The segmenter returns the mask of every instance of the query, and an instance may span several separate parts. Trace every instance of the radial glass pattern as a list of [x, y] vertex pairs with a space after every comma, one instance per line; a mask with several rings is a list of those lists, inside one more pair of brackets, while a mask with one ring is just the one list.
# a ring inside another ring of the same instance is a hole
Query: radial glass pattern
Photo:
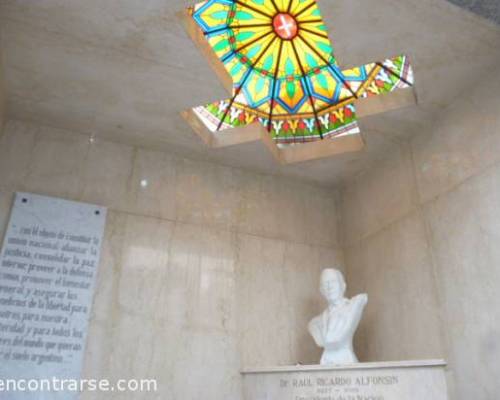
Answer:
[[190, 12], [211, 47], [233, 80], [233, 94], [230, 99], [194, 109], [198, 116], [211, 131], [215, 132], [248, 124], [259, 120], [279, 143], [284, 144], [322, 139], [326, 137], [358, 132], [354, 104], [356, 99], [411, 84], [411, 72], [404, 56], [381, 63], [374, 63], [344, 71], [339, 68], [318, 7], [315, 0], [208, 0], [191, 8]]

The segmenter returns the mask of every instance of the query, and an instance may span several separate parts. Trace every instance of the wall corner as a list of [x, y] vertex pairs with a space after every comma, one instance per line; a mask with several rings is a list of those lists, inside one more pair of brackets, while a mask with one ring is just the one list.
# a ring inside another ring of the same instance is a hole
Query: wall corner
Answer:
[[3, 134], [6, 121], [7, 118], [6, 113], [7, 104], [6, 103], [6, 87], [4, 75], [3, 59], [2, 54], [1, 48], [2, 48], [1, 44], [2, 42], [0, 36], [0, 138]]

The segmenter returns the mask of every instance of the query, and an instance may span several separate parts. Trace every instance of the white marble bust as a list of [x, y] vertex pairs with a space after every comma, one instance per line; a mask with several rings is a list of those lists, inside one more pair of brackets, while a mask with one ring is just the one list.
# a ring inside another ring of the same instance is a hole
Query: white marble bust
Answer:
[[328, 302], [328, 308], [321, 314], [310, 321], [308, 328], [316, 343], [320, 347], [325, 348], [320, 363], [321, 365], [358, 363], [358, 361], [353, 349], [353, 337], [361, 319], [364, 308], [367, 304], [368, 298], [366, 294], [361, 294], [349, 299], [344, 297], [346, 286], [344, 278], [341, 272], [335, 269], [324, 269], [321, 275], [320, 289], [321, 293]]

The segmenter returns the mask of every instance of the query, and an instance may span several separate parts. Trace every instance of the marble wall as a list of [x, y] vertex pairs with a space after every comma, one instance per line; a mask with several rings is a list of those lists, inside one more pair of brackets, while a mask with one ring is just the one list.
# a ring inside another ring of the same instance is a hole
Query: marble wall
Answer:
[[500, 79], [492, 73], [486, 80], [467, 91], [441, 114], [429, 130], [414, 137], [410, 142], [396, 145], [386, 161], [367, 173], [346, 184], [341, 193], [341, 209], [345, 255], [349, 282], [353, 292], [368, 291], [371, 300], [357, 340], [360, 356], [365, 360], [391, 360], [412, 358], [443, 357], [449, 361], [458, 400], [472, 399], [487, 400], [497, 398], [500, 391], [497, 363], [500, 358], [500, 297], [497, 292], [500, 285], [500, 169]]
[[[3, 129], [6, 117], [6, 100], [5, 87], [3, 71], [3, 64], [1, 50], [0, 53], [0, 135], [1, 137], [3, 133]], [[0, 38], [0, 44], [1, 42], [1, 36]]]
[[[316, 362], [321, 354], [305, 331], [309, 318], [319, 312], [322, 306], [317, 289], [320, 269], [343, 261], [337, 237], [336, 192], [289, 179], [256, 174], [233, 168], [181, 158], [171, 154], [144, 150], [97, 139], [93, 144], [85, 135], [10, 120], [0, 141], [0, 237], [4, 232], [14, 191], [20, 190], [106, 205], [110, 209], [89, 335], [85, 371], [86, 377], [130, 378], [151, 377], [158, 379], [160, 390], [155, 398], [193, 400], [236, 400], [241, 398], [239, 369], [243, 367]], [[102, 397], [87, 392], [84, 400]], [[147, 180], [147, 187], [141, 187], [141, 180]]]
[[[88, 136], [18, 121], [9, 121], [0, 140], [0, 237], [4, 232], [14, 192], [22, 190], [101, 204], [110, 208], [102, 260], [91, 323], [85, 368], [86, 377], [156, 377], [160, 384], [159, 398], [175, 399], [240, 400], [240, 367], [316, 362], [320, 354], [304, 328], [310, 317], [320, 311], [321, 303], [316, 289], [321, 267], [345, 262], [350, 294], [368, 292], [370, 299], [356, 342], [361, 361], [413, 359], [444, 357], [449, 361], [458, 400], [495, 398], [500, 390], [495, 364], [500, 357], [500, 298], [496, 293], [500, 283], [500, 151], [500, 78], [492, 79], [474, 87], [442, 113], [429, 130], [404, 143], [395, 143], [386, 160], [343, 186], [337, 211], [337, 192], [298, 181], [275, 177], [100, 140], [90, 143]], [[341, 215], [341, 232], [337, 231], [337, 214]], [[88, 392], [83, 399], [101, 398]]]

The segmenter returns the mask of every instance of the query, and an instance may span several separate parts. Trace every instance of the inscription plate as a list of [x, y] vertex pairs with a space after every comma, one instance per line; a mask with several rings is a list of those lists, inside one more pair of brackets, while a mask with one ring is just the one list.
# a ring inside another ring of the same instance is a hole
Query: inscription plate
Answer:
[[[106, 208], [26, 193], [17, 193], [0, 255], [0, 380], [16, 380], [75, 379], [80, 378], [91, 306], [106, 216]], [[8, 400], [77, 399], [78, 393], [17, 391], [8, 394]]]
[[447, 400], [447, 391], [445, 375], [445, 363], [441, 361], [430, 361], [426, 362], [392, 363], [379, 363], [359, 364], [343, 367], [323, 367], [315, 366], [285, 367], [243, 371], [243, 376], [245, 400], [269, 400], [273, 399], [286, 400], [436, 400]]

